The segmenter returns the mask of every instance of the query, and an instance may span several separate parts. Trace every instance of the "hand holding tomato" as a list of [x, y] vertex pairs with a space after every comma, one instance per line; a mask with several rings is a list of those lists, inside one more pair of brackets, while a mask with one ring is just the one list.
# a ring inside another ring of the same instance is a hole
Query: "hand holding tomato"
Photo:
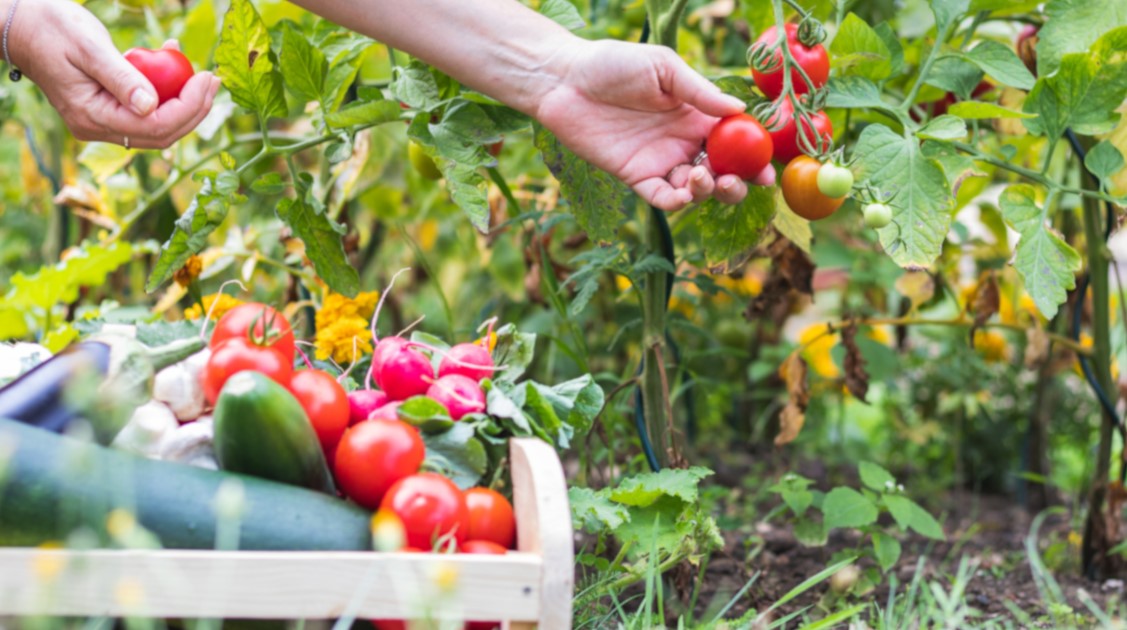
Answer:
[[134, 48], [125, 52], [123, 56], [149, 80], [156, 92], [159, 104], [163, 104], [179, 96], [184, 86], [193, 75], [194, 71], [189, 60], [176, 48], [167, 46], [157, 50], [151, 50], [143, 48]]
[[[184, 85], [179, 97], [159, 106], [157, 95], [145, 76], [126, 60], [116, 47], [102, 23], [80, 4], [64, 0], [39, 0], [21, 4], [11, 26], [8, 45], [13, 62], [27, 78], [36, 83], [59, 113], [75, 138], [84, 141], [104, 141], [123, 145], [127, 136], [132, 148], [165, 148], [194, 129], [207, 114], [219, 85], [219, 80], [207, 72], [197, 73]], [[177, 49], [176, 42], [167, 42], [164, 48]]]

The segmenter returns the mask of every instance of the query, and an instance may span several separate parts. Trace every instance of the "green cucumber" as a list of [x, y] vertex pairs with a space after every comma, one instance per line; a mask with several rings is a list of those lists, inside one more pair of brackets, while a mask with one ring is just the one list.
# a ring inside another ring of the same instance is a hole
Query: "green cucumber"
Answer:
[[335, 495], [336, 491], [319, 440], [301, 404], [286, 388], [259, 372], [243, 371], [230, 377], [221, 390], [214, 412], [214, 449], [221, 468], [228, 471], [242, 473], [322, 491]]
[[215, 546], [217, 522], [214, 503], [222, 483], [240, 481], [245, 499], [239, 523], [239, 549], [278, 550], [371, 550], [370, 513], [340, 499], [305, 489], [253, 477], [152, 460], [67, 437], [12, 421], [0, 419], [0, 546], [32, 546], [66, 539], [76, 528], [85, 527], [96, 533], [104, 533], [108, 514], [117, 507], [127, 509], [168, 548], [207, 549]]

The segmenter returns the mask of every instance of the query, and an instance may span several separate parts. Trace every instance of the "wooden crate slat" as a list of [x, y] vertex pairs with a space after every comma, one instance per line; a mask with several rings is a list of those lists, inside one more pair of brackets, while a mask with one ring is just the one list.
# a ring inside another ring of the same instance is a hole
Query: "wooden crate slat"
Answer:
[[[14, 548], [0, 550], [0, 611], [7, 615], [49, 614], [83, 616], [234, 617], [293, 619], [335, 618], [351, 612], [358, 618], [395, 618], [420, 613], [419, 605], [442, 603], [435, 616], [476, 619], [537, 620], [540, 612], [542, 560], [535, 555], [515, 552], [502, 556], [466, 556], [448, 557], [426, 554], [381, 554], [358, 552], [226, 552], [183, 550], [109, 550], [77, 551]], [[434, 576], [444, 567], [453, 567], [456, 588], [439, 596]]]

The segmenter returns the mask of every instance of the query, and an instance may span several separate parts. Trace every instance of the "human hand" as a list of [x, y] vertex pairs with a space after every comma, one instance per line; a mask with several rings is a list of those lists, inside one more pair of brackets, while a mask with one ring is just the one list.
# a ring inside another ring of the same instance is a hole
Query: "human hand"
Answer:
[[[670, 212], [712, 196], [725, 203], [736, 204], [747, 195], [747, 184], [734, 175], [715, 176], [706, 159], [695, 167], [692, 163], [702, 150], [705, 138], [719, 118], [743, 112], [746, 106], [736, 98], [728, 96], [689, 67], [676, 53], [665, 47], [610, 41], [575, 40], [559, 51], [552, 63], [564, 68], [559, 82], [542, 96], [533, 115], [578, 156], [622, 179], [650, 204]], [[774, 184], [775, 170], [769, 165], [752, 183], [764, 185]]]
[[[116, 48], [102, 23], [79, 4], [66, 0], [21, 0], [13, 18], [8, 44], [12, 62], [44, 92], [52, 106], [56, 108], [73, 135], [80, 140], [128, 144], [133, 148], [165, 148], [193, 130], [207, 114], [219, 86], [219, 80], [208, 72], [197, 72], [185, 85], [179, 97], [158, 107], [156, 93], [146, 78], [126, 60]], [[6, 18], [12, 0], [0, 0], [0, 19]], [[163, 46], [178, 48], [178, 44], [171, 40]]]

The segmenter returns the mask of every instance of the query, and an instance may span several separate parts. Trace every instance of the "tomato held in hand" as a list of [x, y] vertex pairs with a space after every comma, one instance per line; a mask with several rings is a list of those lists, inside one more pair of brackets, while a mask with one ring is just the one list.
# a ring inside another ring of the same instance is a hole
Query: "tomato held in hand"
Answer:
[[[821, 43], [809, 48], [798, 40], [798, 26], [793, 24], [786, 24], [787, 45], [793, 58], [799, 67], [803, 69], [816, 89], [826, 84], [829, 77], [830, 64], [828, 54]], [[774, 54], [772, 64], [774, 68], [773, 72], [762, 73], [752, 69], [753, 79], [759, 89], [772, 101], [782, 94], [784, 81], [782, 52], [777, 50]], [[791, 69], [791, 84], [795, 94], [807, 93], [809, 88], [796, 67]], [[772, 46], [778, 37], [778, 27], [774, 27], [764, 32], [755, 43]]]
[[[380, 504], [380, 509], [390, 510], [400, 517], [407, 531], [407, 545], [432, 550], [441, 538], [450, 537], [457, 545], [467, 540], [468, 514], [461, 492], [453, 482], [439, 474], [428, 472], [406, 477], [395, 483], [387, 492]], [[362, 423], [356, 427], [363, 426], [368, 423]]]
[[503, 495], [491, 489], [476, 487], [466, 491], [464, 495], [469, 517], [467, 537], [472, 540], [481, 540], [493, 542], [505, 548], [511, 548], [515, 538], [515, 520], [512, 505]]
[[325, 453], [331, 455], [349, 423], [350, 417], [350, 407], [347, 392], [332, 376], [322, 370], [306, 369], [294, 372], [289, 385], [289, 391], [298, 399], [310, 420]]
[[156, 50], [134, 48], [124, 52], [124, 57], [146, 77], [156, 90], [159, 105], [179, 96], [183, 87], [195, 73], [190, 62], [179, 50], [163, 48]]
[[293, 371], [292, 361], [285, 358], [277, 351], [272, 348], [255, 344], [245, 337], [235, 337], [228, 340], [213, 349], [202, 374], [204, 393], [209, 404], [214, 405], [223, 386], [229, 377], [241, 371], [250, 370], [262, 373], [283, 386], [289, 386]]
[[294, 336], [289, 322], [283, 315], [270, 306], [259, 303], [245, 303], [231, 309], [218, 320], [209, 345], [213, 350], [228, 339], [237, 338], [252, 339], [260, 345], [268, 346], [277, 351], [292, 364], [295, 354]]
[[770, 162], [773, 152], [773, 145], [770, 136], [756, 118], [747, 114], [738, 114], [721, 119], [709, 133], [706, 143], [706, 151], [713, 171], [719, 175], [733, 174], [745, 180], [754, 179]]
[[844, 198], [835, 199], [825, 195], [819, 190], [817, 181], [818, 173], [822, 165], [814, 158], [803, 155], [792, 160], [784, 170], [781, 181], [784, 198], [788, 206], [796, 214], [808, 220], [817, 220], [830, 216], [843, 204]]
[[[786, 164], [800, 155], [805, 154], [799, 141], [797, 129], [802, 120], [795, 121], [794, 109], [789, 99], [782, 99], [773, 115], [768, 120], [768, 127], [780, 125], [777, 130], [769, 132], [773, 143], [774, 159]], [[809, 117], [814, 129], [807, 123], [802, 124], [804, 135], [811, 148], [818, 149], [818, 136], [822, 138], [821, 148], [826, 149], [832, 146], [833, 130], [831, 121], [822, 110]]]
[[[399, 481], [416, 473], [423, 462], [425, 455], [425, 447], [419, 434], [413, 427], [397, 420], [366, 420], [348, 428], [340, 440], [335, 453], [333, 468], [339, 487], [346, 496], [367, 509], [378, 508], [390, 488]], [[411, 546], [422, 547], [413, 541], [408, 541]]]

